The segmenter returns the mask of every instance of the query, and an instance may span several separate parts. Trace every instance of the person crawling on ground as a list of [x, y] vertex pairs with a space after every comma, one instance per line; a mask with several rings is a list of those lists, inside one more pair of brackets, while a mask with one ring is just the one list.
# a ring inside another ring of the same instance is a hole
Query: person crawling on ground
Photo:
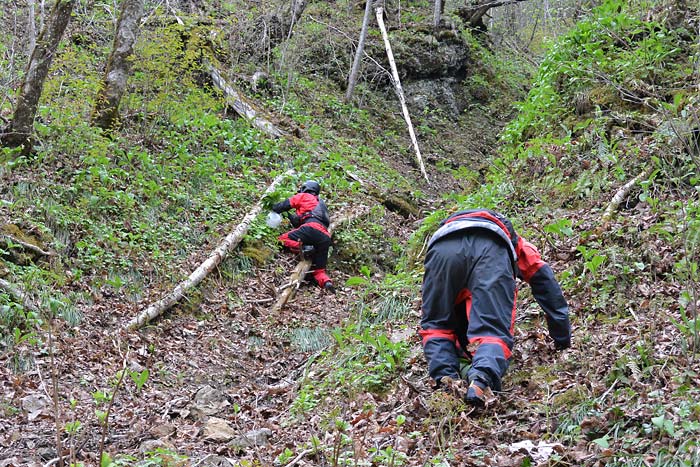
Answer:
[[319, 196], [321, 188], [319, 183], [313, 180], [309, 180], [303, 183], [296, 194], [272, 206], [272, 210], [279, 214], [294, 209], [294, 213], [288, 216], [293, 229], [280, 235], [278, 238], [286, 248], [311, 260], [311, 274], [318, 286], [325, 290], [333, 293], [335, 290], [332, 282], [326, 271], [329, 248], [331, 244], [331, 236], [328, 231], [330, 223], [330, 218], [326, 204]]

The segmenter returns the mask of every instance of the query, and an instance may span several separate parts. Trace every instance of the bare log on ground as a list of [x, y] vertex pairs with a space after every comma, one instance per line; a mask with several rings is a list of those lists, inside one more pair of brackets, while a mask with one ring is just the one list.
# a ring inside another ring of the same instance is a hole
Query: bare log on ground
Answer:
[[189, 290], [201, 282], [227, 255], [243, 238], [252, 222], [262, 209], [264, 198], [275, 190], [276, 186], [285, 178], [294, 172], [290, 170], [279, 176], [269, 185], [261, 198], [231, 233], [230, 232], [208, 258], [185, 280], [175, 287], [173, 291], [141, 312], [126, 325], [126, 330], [133, 330], [144, 325], [149, 321], [160, 315], [178, 302], [185, 294]]
[[[279, 296], [276, 302], [271, 308], [271, 314], [275, 314], [279, 312], [284, 305], [293, 297], [295, 292], [300, 286], [311, 267], [311, 261], [306, 259], [300, 261], [300, 262], [292, 273], [286, 287]], [[329, 234], [332, 235], [335, 229], [342, 224], [353, 220], [366, 212], [366, 208], [362, 208], [357, 211], [341, 218], [331, 224], [328, 230]]]
[[397, 69], [386, 28], [383, 19], [383, 8], [379, 6], [376, 10], [376, 16], [384, 42], [392, 74], [392, 80], [398, 97], [400, 102], [404, 118], [407, 124], [409, 133], [416, 156], [416, 160], [419, 166], [421, 173], [426, 180], [429, 181], [422, 158], [411, 120], [406, 103], [404, 93], [400, 81]]
[[230, 86], [215, 67], [209, 64], [209, 71], [212, 79], [215, 85], [224, 92], [228, 104], [233, 108], [236, 113], [245, 118], [256, 128], [273, 138], [277, 138], [287, 135], [282, 130], [266, 119], [258, 115], [254, 108], [248, 103], [242, 97], [234, 88]]
[[6, 292], [19, 303], [20, 303], [26, 308], [30, 310], [35, 312], [39, 312], [38, 308], [30, 299], [26, 293], [16, 286], [7, 281], [0, 279], [0, 290], [4, 290]]
[[639, 174], [620, 188], [613, 197], [605, 210], [601, 218], [601, 223], [604, 224], [612, 220], [613, 215], [626, 196], [628, 195], [634, 185], [640, 180], [648, 176], [650, 169], [645, 169]]

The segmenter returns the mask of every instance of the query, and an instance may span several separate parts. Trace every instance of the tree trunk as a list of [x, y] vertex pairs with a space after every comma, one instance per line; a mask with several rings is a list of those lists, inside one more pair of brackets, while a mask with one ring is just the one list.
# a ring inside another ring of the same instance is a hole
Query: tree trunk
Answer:
[[300, 18], [306, 6], [305, 0], [292, 0], [290, 8], [290, 24], [288, 30], [287, 39], [289, 40], [291, 37], [293, 32], [293, 28]]
[[383, 8], [379, 6], [376, 10], [376, 16], [385, 44], [388, 60], [390, 64], [395, 89], [399, 99], [404, 117], [408, 127], [409, 133], [416, 155], [416, 160], [419, 166], [421, 173], [428, 182], [429, 180], [423, 162], [418, 144], [405, 100], [398, 73], [388, 36], [383, 20]]
[[27, 21], [28, 49], [28, 53], [31, 53], [34, 49], [36, 45], [36, 24], [35, 20], [36, 16], [36, 5], [35, 0], [28, 0], [28, 16]]
[[119, 19], [117, 24], [112, 51], [107, 63], [102, 85], [97, 97], [91, 123], [105, 130], [111, 130], [118, 121], [120, 101], [125, 91], [131, 66], [131, 59], [133, 48], [139, 34], [139, 26], [144, 10], [143, 0], [123, 0]]
[[32, 142], [33, 123], [45, 80], [58, 45], [69, 22], [76, 0], [57, 0], [49, 16], [46, 26], [42, 29], [27, 65], [14, 113], [8, 129], [0, 137], [3, 144], [9, 147], [23, 147], [23, 152], [27, 153], [31, 150]]
[[362, 57], [364, 52], [364, 48], [369, 22], [371, 16], [373, 0], [366, 0], [365, 10], [363, 20], [362, 27], [350, 74], [348, 80], [348, 86], [345, 98], [346, 102], [351, 99], [358, 77]]
[[434, 9], [434, 13], [433, 24], [434, 28], [438, 28], [444, 11], [444, 0], [435, 0]]
[[213, 252], [188, 278], [176, 286], [173, 291], [144, 310], [131, 320], [126, 326], [126, 330], [134, 330], [144, 325], [149, 321], [160, 315], [178, 302], [188, 290], [200, 283], [228, 254], [243, 238], [252, 222], [262, 209], [263, 201], [267, 195], [273, 192], [278, 184], [286, 177], [292, 174], [291, 170], [278, 176], [268, 187], [258, 202], [231, 233], [227, 235], [217, 248]]
[[465, 21], [470, 28], [480, 31], [486, 32], [487, 29], [483, 19], [487, 12], [492, 8], [518, 3], [527, 0], [494, 0], [481, 3], [473, 2], [457, 9], [456, 14]]

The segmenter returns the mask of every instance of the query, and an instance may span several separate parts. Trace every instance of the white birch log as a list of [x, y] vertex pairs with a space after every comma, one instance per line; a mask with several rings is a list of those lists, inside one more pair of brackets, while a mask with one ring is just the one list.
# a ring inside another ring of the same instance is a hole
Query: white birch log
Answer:
[[645, 169], [639, 174], [620, 188], [615, 194], [608, 205], [601, 218], [601, 222], [604, 224], [612, 220], [613, 215], [626, 196], [628, 195], [634, 185], [640, 180], [648, 175], [650, 169]]
[[261, 198], [231, 233], [230, 232], [212, 253], [188, 278], [177, 285], [173, 291], [141, 312], [126, 325], [126, 330], [133, 330], [144, 325], [177, 303], [185, 294], [189, 290], [198, 284], [226, 257], [230, 250], [238, 244], [245, 235], [252, 222], [262, 209], [264, 197], [275, 190], [276, 186], [286, 177], [294, 172], [290, 170], [279, 176], [269, 185]]
[[224, 92], [228, 104], [241, 116], [245, 118], [256, 128], [273, 138], [278, 138], [285, 135], [285, 133], [265, 118], [259, 116], [253, 107], [243, 99], [243, 98], [234, 88], [230, 86], [215, 67], [209, 64], [209, 71], [214, 84]]
[[385, 46], [395, 88], [397, 94], [400, 102], [403, 114], [407, 124], [409, 133], [416, 155], [416, 160], [419, 166], [421, 173], [427, 181], [429, 181], [422, 158], [411, 120], [406, 103], [404, 93], [402, 88], [386, 28], [383, 19], [383, 8], [379, 6], [376, 10], [376, 18], [381, 31]]
[[[300, 261], [295, 269], [292, 273], [286, 287], [279, 296], [277, 300], [270, 310], [272, 315], [278, 313], [281, 309], [294, 295], [311, 267], [311, 261], [307, 259]], [[332, 222], [328, 230], [331, 236], [337, 227], [342, 224], [350, 221], [367, 212], [367, 208], [363, 207], [356, 212], [341, 218], [336, 221]]]

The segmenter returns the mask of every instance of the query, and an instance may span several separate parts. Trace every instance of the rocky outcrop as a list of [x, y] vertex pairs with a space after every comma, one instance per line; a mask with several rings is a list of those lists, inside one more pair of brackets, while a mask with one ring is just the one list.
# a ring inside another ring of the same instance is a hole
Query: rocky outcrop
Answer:
[[[457, 30], [448, 28], [436, 30], [428, 27], [391, 31], [390, 36], [398, 69], [409, 107], [412, 111], [425, 112], [439, 110], [449, 117], [457, 118], [470, 103], [478, 100], [465, 84], [465, 80], [469, 77], [473, 59], [469, 45]], [[380, 50], [373, 50], [373, 56], [380, 56]], [[391, 84], [387, 81], [387, 87]]]

